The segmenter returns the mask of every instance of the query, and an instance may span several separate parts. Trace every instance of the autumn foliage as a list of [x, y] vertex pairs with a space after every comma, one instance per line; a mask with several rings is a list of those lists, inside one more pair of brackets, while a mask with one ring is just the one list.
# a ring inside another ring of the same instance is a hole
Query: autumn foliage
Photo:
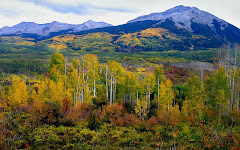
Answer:
[[[126, 68], [116, 61], [110, 60], [103, 64], [98, 61], [97, 55], [93, 54], [88, 54], [83, 56], [78, 59], [74, 59], [70, 62], [65, 59], [63, 55], [58, 52], [52, 55], [49, 67], [48, 74], [43, 75], [36, 84], [29, 84], [25, 79], [15, 76], [6, 79], [6, 84], [1, 84], [0, 103], [0, 149], [170, 149], [238, 149], [240, 146], [240, 119], [239, 102], [240, 80], [239, 71], [230, 69], [226, 70], [222, 68], [211, 73], [207, 76], [202, 76], [192, 75], [184, 85], [180, 86], [174, 85], [164, 74], [164, 67], [160, 65], [136, 68], [131, 70]], [[142, 36], [159, 36], [167, 31], [159, 29], [151, 29], [141, 32]], [[109, 36], [107, 35], [96, 34], [96, 36]], [[65, 39], [54, 39], [60, 41]]]

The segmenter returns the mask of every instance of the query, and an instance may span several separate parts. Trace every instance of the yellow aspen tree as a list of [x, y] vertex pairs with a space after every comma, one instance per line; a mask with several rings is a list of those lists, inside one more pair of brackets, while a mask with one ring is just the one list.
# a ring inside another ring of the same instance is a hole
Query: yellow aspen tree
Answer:
[[65, 97], [64, 82], [62, 81], [60, 81], [56, 83], [52, 80], [51, 79], [48, 86], [49, 88], [48, 94], [49, 96], [49, 101], [53, 102], [57, 102], [57, 103], [61, 104], [61, 102], [64, 98]]
[[165, 83], [166, 79], [165, 75], [164, 77], [164, 73], [163, 66], [162, 65], [158, 65], [154, 67], [154, 71], [156, 79], [157, 91], [157, 101], [159, 101], [160, 95], [160, 83], [163, 82]]
[[188, 121], [189, 119], [190, 110], [188, 109], [190, 108], [189, 103], [191, 103], [187, 101], [189, 100], [185, 100], [183, 103], [183, 105], [181, 111], [181, 115], [182, 121]]
[[[43, 104], [42, 101], [40, 99], [39, 94], [38, 96], [39, 90], [39, 85], [34, 85], [32, 90], [31, 93], [31, 97], [33, 105], [36, 109], [37, 111], [38, 109], [41, 114], [43, 111], [43, 106], [42, 108]], [[38, 88], [38, 94], [35, 89], [35, 88]]]
[[163, 81], [160, 85], [159, 90], [159, 98], [158, 105], [159, 103], [159, 108], [157, 112], [157, 116], [160, 121], [173, 125], [175, 125], [179, 123], [180, 119], [180, 112], [178, 104], [172, 105], [173, 103], [174, 93], [172, 89], [172, 83], [170, 79], [167, 79], [164, 85]]
[[142, 119], [145, 119], [147, 116], [149, 112], [148, 107], [148, 99], [147, 101], [146, 96], [144, 96], [143, 99], [137, 101], [137, 103], [135, 107], [135, 112], [137, 115], [138, 116]]
[[13, 108], [16, 108], [22, 105], [27, 104], [28, 100], [28, 95], [27, 86], [25, 82], [26, 81], [21, 81], [19, 77], [15, 76], [12, 79], [12, 85], [9, 91], [9, 96], [8, 98], [10, 107], [11, 106], [13, 106]]
[[38, 92], [38, 99], [39, 103], [44, 104], [46, 102], [56, 102], [60, 104], [61, 104], [61, 102], [65, 97], [66, 96], [65, 91], [64, 80], [62, 80], [55, 82], [53, 80], [46, 78], [44, 79], [43, 79], [39, 85]]
[[158, 103], [160, 106], [160, 107], [164, 109], [167, 108], [168, 111], [170, 107], [171, 104], [172, 106], [174, 95], [174, 94], [172, 90], [172, 81], [171, 83], [170, 79], [168, 79], [165, 84], [162, 82], [161, 82], [159, 90], [159, 99]]
[[38, 87], [38, 94], [37, 92], [38, 98], [38, 103], [41, 103], [42, 104], [46, 101], [48, 101], [48, 92], [47, 94], [48, 90], [48, 83], [49, 81], [46, 77], [45, 79], [41, 79], [41, 81]]
[[153, 91], [155, 84], [155, 74], [153, 72], [149, 71], [144, 73], [142, 82], [143, 90], [146, 96], [146, 98], [148, 102], [148, 106], [150, 109], [150, 96], [153, 92]]
[[83, 84], [83, 80], [82, 76], [83, 74], [81, 73], [82, 69], [81, 65], [80, 60], [76, 59], [73, 59], [71, 67], [71, 70], [68, 76], [69, 78], [69, 85], [70, 89], [69, 92], [71, 92], [73, 96], [71, 97], [73, 97], [73, 101], [74, 107], [77, 107], [77, 105], [82, 103], [83, 100], [82, 99]]
[[200, 78], [196, 76], [191, 76], [187, 82], [186, 89], [187, 89], [186, 94], [186, 99], [183, 104], [183, 109], [182, 114], [183, 112], [186, 120], [188, 119], [185, 117], [191, 117], [193, 120], [195, 116], [199, 116], [198, 117], [202, 116], [204, 108], [206, 107], [204, 105], [206, 97], [205, 90], [203, 82]]
[[88, 54], [88, 61], [87, 59], [88, 63], [89, 77], [89, 85], [92, 87], [89, 89], [92, 89], [93, 95], [93, 97], [96, 97], [96, 83], [99, 79], [99, 64], [97, 55], [93, 54]]
[[87, 84], [84, 91], [84, 103], [91, 104], [92, 102], [92, 97], [91, 92]]
[[137, 76], [133, 73], [129, 71], [126, 71], [125, 76], [124, 74], [123, 88], [122, 88], [124, 91], [123, 100], [124, 98], [124, 103], [128, 102], [136, 104], [138, 95], [138, 90], [139, 86]]
[[108, 78], [109, 78], [108, 80], [110, 83], [110, 95], [109, 93], [110, 99], [109, 97], [110, 101], [110, 104], [113, 104], [115, 102], [117, 94], [117, 88], [118, 82], [121, 83], [123, 82], [124, 78], [123, 74], [125, 70], [124, 69], [121, 65], [121, 64], [115, 61], [108, 61], [107, 63], [108, 69], [107, 67], [108, 71], [108, 75], [109, 73]]

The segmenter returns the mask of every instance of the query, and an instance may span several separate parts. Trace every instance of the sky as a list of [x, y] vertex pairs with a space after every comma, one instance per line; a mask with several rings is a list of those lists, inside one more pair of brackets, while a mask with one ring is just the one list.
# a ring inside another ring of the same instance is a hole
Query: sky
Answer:
[[26, 22], [47, 23], [54, 21], [73, 24], [80, 24], [89, 20], [100, 21], [106, 22], [114, 25], [118, 25], [126, 23], [128, 21], [140, 16], [149, 14], [155, 12], [162, 12], [173, 7], [180, 5], [195, 7], [208, 12], [240, 28], [240, 0], [0, 0], [0, 28], [6, 26], [12, 26], [24, 21]]

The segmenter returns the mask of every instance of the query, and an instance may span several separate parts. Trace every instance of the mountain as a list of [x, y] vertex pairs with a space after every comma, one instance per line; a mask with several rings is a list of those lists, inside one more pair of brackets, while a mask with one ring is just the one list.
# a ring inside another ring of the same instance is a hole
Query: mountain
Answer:
[[128, 23], [132, 23], [142, 21], [157, 21], [159, 22], [154, 25], [157, 27], [161, 27], [166, 28], [172, 30], [177, 28], [184, 29], [191, 33], [205, 36], [206, 37], [214, 38], [221, 41], [235, 43], [240, 43], [240, 29], [221, 19], [205, 11], [203, 11], [195, 7], [188, 7], [181, 5], [180, 5], [160, 13], [154, 13], [147, 15], [138, 17], [135, 19], [129, 21]]
[[113, 25], [103, 22], [97, 22], [90, 20], [80, 25], [77, 25], [77, 26], [73, 28], [73, 32], [77, 32], [87, 30], [99, 28], [108, 27]]
[[[154, 13], [147, 15], [138, 17], [130, 21], [123, 25], [101, 28], [75, 33], [76, 34], [84, 35], [84, 34], [100, 32], [106, 32], [111, 34], [115, 34], [119, 35], [114, 42], [119, 45], [117, 50], [122, 51], [151, 51], [149, 50], [158, 51], [170, 49], [185, 50], [203, 49], [210, 48], [216, 48], [220, 47], [225, 44], [232, 43], [240, 43], [240, 29], [221, 19], [207, 12], [201, 10], [195, 7], [188, 7], [180, 5], [160, 13]], [[145, 34], [141, 34], [144, 32], [149, 32], [148, 36]]]
[[[76, 25], [64, 24], [56, 22], [41, 25], [34, 23], [22, 23], [10, 28], [9, 27], [0, 29], [0, 36], [6, 33], [14, 35], [20, 35], [22, 38], [0, 38], [0, 42], [11, 43], [15, 41], [19, 44], [26, 43], [32, 45], [32, 42], [48, 45], [52, 48], [63, 49], [72, 49], [78, 51], [111, 51], [128, 52], [151, 51], [156, 51], [177, 50], [181, 51], [198, 50], [204, 50], [210, 48], [218, 48], [225, 44], [232, 43], [236, 43], [240, 44], [240, 29], [221, 19], [207, 12], [201, 10], [195, 7], [188, 7], [180, 5], [160, 13], [154, 13], [136, 18], [123, 25], [112, 26], [103, 22], [95, 22], [90, 20], [80, 25]], [[8, 29], [12, 31], [7, 32]]]
[[4, 27], [0, 29], [0, 35], [12, 35], [31, 34], [35, 34], [41, 36], [48, 36], [52, 33], [54, 33], [67, 30], [73, 32], [77, 32], [85, 30], [89, 30], [92, 29], [106, 27], [111, 26], [113, 25], [103, 22], [97, 22], [90, 20], [82, 24], [76, 25], [64, 23], [56, 22], [56, 21], [49, 23], [43, 24], [39, 24], [32, 22], [23, 22], [16, 25], [12, 27]]
[[207, 12], [201, 10], [195, 7], [186, 7], [182, 5], [180, 5], [160, 13], [154, 13], [147, 15], [138, 17], [138, 18], [131, 20], [127, 23], [130, 23], [139, 21], [154, 20], [163, 21], [167, 19], [171, 19], [175, 24], [178, 27], [187, 29], [189, 31], [193, 31], [192, 24], [192, 23], [196, 23], [209, 26], [210, 28], [214, 28], [214, 21], [217, 21], [220, 25], [221, 30], [223, 30], [228, 27], [228, 23], [225, 21]]

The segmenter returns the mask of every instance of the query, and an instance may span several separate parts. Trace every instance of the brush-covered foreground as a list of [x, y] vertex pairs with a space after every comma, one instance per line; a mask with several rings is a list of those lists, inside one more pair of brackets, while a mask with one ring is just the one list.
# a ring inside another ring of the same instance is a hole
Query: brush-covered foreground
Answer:
[[152, 64], [143, 67], [135, 66], [122, 67], [120, 63], [110, 60], [105, 63], [100, 63], [97, 56], [93, 54], [87, 54], [68, 63], [61, 53], [54, 53], [51, 58], [47, 74], [42, 75], [39, 81], [31, 82], [23, 79], [18, 76], [7, 78], [2, 77], [0, 96], [0, 149], [174, 149], [239, 149], [240, 145], [240, 118], [239, 103], [240, 81], [240, 72], [236, 67], [222, 63], [220, 68], [207, 75], [202, 71], [200, 76], [195, 75], [191, 75], [185, 84], [174, 86], [164, 71], [164, 67], [160, 65]]

